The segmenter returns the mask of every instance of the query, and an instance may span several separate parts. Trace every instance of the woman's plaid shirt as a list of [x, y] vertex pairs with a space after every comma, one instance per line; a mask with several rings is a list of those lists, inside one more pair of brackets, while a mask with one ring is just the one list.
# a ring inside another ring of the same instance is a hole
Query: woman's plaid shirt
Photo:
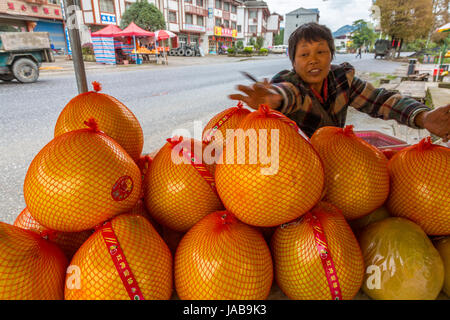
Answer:
[[326, 101], [322, 103], [309, 86], [293, 71], [285, 70], [274, 76], [271, 82], [274, 88], [284, 99], [278, 110], [296, 122], [301, 129], [310, 137], [318, 129], [325, 126], [345, 127], [348, 105], [373, 117], [387, 120], [391, 119], [413, 128], [418, 128], [413, 121], [418, 112], [431, 110], [426, 106], [411, 98], [405, 97], [394, 91], [374, 87], [371, 83], [364, 81], [355, 76], [355, 68], [347, 62], [340, 65], [332, 65], [327, 79], [328, 85], [328, 92]]

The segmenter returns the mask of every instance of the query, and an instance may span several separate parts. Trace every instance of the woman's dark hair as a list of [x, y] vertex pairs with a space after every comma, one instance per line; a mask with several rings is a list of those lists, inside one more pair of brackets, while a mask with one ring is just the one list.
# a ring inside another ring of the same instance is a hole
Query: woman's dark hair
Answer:
[[323, 40], [327, 41], [333, 59], [335, 54], [335, 49], [334, 40], [331, 32], [329, 28], [323, 25], [313, 22], [302, 25], [295, 30], [291, 35], [288, 42], [289, 48], [288, 46], [289, 57], [293, 65], [295, 58], [297, 44], [302, 40], [309, 42], [314, 42]]

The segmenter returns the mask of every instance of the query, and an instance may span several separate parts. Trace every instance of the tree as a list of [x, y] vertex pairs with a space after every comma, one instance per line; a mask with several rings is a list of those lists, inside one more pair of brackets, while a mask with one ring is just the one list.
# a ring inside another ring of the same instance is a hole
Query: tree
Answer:
[[254, 38], [251, 38], [248, 43], [248, 45], [253, 46], [255, 46], [256, 42]]
[[279, 33], [276, 36], [275, 34], [274, 40], [274, 44], [275, 46], [279, 45], [283, 45], [284, 35], [284, 29], [281, 29]]
[[154, 4], [148, 4], [147, 0], [137, 0], [137, 2], [133, 3], [124, 13], [122, 17], [120, 25], [122, 29], [126, 28], [131, 22], [133, 22], [144, 30], [153, 31], [165, 29], [165, 20], [163, 15]]
[[[416, 0], [412, 1], [408, 0], [376, 0], [375, 4], [380, 8], [381, 18], [381, 27], [384, 33], [403, 43], [403, 41], [413, 41], [427, 36], [432, 28], [433, 22], [433, 0]], [[401, 44], [398, 49], [398, 55], [400, 53]]]
[[375, 41], [377, 36], [373, 29], [371, 29], [366, 21], [359, 19], [361, 20], [357, 20], [352, 24], [357, 28], [353, 31], [352, 36], [353, 45], [355, 48], [359, 48], [362, 46], [370, 46], [370, 48]]
[[258, 36], [260, 37], [257, 37], [255, 45], [255, 47], [257, 50], [261, 49], [264, 45], [264, 37]]
[[436, 29], [442, 26], [450, 21], [449, 18], [450, 0], [432, 0], [433, 6], [433, 12], [434, 18], [433, 27], [429, 34], [428, 40], [429, 42], [431, 38], [435, 42], [443, 44], [444, 40], [448, 35], [447, 33], [439, 33], [435, 32]]

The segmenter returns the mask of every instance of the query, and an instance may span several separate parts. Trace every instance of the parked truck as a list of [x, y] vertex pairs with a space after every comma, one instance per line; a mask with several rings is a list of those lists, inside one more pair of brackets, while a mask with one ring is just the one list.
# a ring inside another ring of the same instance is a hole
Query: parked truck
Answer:
[[379, 39], [375, 42], [374, 48], [375, 46], [375, 53], [374, 57], [375, 59], [379, 56], [383, 58], [389, 58], [391, 54], [392, 46], [390, 41], [389, 40], [385, 40]]
[[0, 32], [0, 80], [7, 81], [11, 81], [15, 79], [22, 83], [28, 83], [35, 82], [39, 76], [39, 68], [43, 62], [54, 62], [55, 60], [52, 51], [48, 32]]

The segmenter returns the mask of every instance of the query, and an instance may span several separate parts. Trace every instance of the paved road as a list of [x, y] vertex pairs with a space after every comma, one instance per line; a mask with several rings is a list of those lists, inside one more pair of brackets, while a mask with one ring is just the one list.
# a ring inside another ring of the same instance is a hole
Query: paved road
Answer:
[[[88, 73], [88, 82], [98, 81], [102, 84], [103, 92], [112, 95], [129, 107], [139, 120], [144, 132], [144, 153], [148, 153], [159, 148], [165, 143], [165, 139], [172, 136], [174, 129], [186, 129], [194, 135], [194, 120], [201, 121], [203, 127], [212, 116], [226, 108], [236, 105], [226, 96], [233, 92], [236, 85], [251, 83], [238, 72], [244, 69], [259, 78], [270, 77], [282, 69], [290, 68], [290, 60], [285, 56], [263, 60], [247, 60], [239, 62], [164, 68], [126, 71], [116, 72], [103, 72]], [[24, 85], [16, 83], [0, 83], [0, 220], [11, 224], [25, 206], [22, 189], [27, 169], [33, 158], [53, 137], [53, 130], [58, 116], [62, 109], [77, 93], [74, 75], [42, 74], [37, 83]], [[362, 59], [355, 60], [355, 55], [337, 55], [335, 63], [350, 62], [360, 71], [369, 72], [393, 72], [399, 63], [374, 60], [372, 55], [364, 55]]]

